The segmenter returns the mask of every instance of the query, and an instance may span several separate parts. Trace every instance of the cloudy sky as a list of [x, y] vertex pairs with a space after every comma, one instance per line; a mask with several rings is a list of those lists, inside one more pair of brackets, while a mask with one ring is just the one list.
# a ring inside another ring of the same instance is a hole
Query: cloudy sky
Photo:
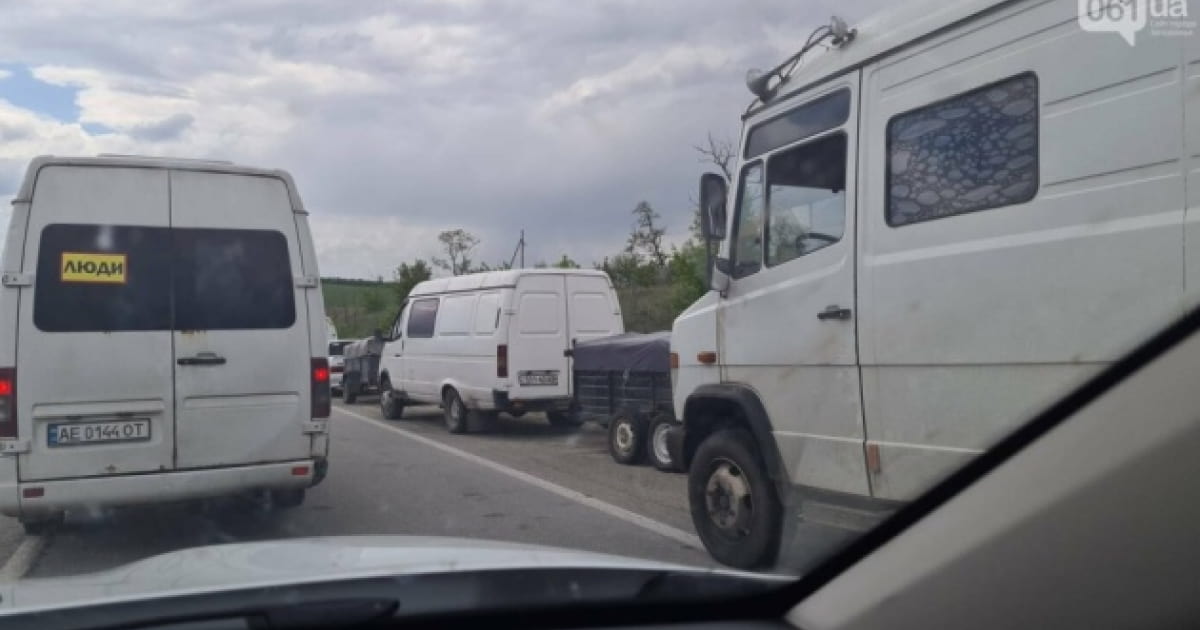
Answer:
[[527, 230], [528, 263], [567, 254], [585, 264], [620, 250], [631, 223], [630, 209], [644, 198], [661, 213], [673, 240], [685, 238], [690, 198], [702, 166], [691, 148], [708, 134], [735, 138], [740, 114], [751, 98], [741, 82], [746, 68], [772, 66], [800, 46], [812, 28], [836, 12], [853, 24], [883, 4], [880, 0], [453, 0], [297, 2], [276, 0], [226, 2], [177, 0], [0, 2], [0, 198], [11, 198], [29, 160], [38, 154], [85, 155], [108, 152], [226, 159], [292, 171], [309, 211], [324, 276], [387, 277], [398, 263], [437, 254], [437, 232], [461, 227], [481, 237], [476, 258], [493, 263], [510, 257], [520, 229]]

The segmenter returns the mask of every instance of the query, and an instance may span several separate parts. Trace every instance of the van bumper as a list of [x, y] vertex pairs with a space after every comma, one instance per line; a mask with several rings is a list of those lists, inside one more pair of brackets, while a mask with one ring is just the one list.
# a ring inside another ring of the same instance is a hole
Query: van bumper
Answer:
[[[51, 514], [72, 508], [113, 506], [164, 502], [227, 495], [253, 489], [275, 489], [306, 488], [313, 485], [316, 461], [310, 459], [246, 466], [154, 473], [12, 483], [0, 485], [0, 513], [12, 517], [34, 517]], [[42, 488], [42, 497], [24, 498], [24, 490]], [[293, 468], [304, 466], [307, 472], [303, 475], [293, 474]]]
[[503, 412], [546, 411], [569, 411], [573, 401], [568, 397], [543, 398], [531, 399], [509, 399], [509, 392], [502, 390], [492, 390], [494, 410]]

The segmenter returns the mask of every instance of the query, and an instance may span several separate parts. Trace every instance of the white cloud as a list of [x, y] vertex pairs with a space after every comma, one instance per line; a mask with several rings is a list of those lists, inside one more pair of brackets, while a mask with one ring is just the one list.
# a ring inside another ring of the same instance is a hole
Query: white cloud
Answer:
[[[827, 20], [828, 7], [808, 8], [791, 0], [660, 0], [649, 4], [628, 0], [533, 1], [529, 0], [298, 3], [282, 0], [229, 3], [117, 1], [93, 4], [51, 0], [8, 7], [0, 24], [0, 60], [29, 67], [38, 80], [77, 89], [78, 122], [60, 122], [0, 100], [0, 194], [11, 191], [29, 159], [39, 154], [137, 153], [218, 158], [288, 169], [295, 175], [309, 209], [324, 273], [385, 278], [400, 261], [435, 255], [437, 231], [459, 226], [480, 235], [479, 261], [507, 260], [521, 228], [529, 236], [528, 262], [555, 259], [564, 252], [585, 263], [620, 250], [630, 223], [629, 209], [645, 198], [661, 212], [673, 239], [682, 236], [690, 219], [689, 197], [701, 168], [691, 147], [710, 131], [732, 138], [748, 98], [740, 80], [748, 66], [770, 66], [803, 42], [811, 25]], [[836, 8], [852, 21], [881, 0], [846, 0]], [[112, 133], [89, 134], [81, 125], [102, 125]]]

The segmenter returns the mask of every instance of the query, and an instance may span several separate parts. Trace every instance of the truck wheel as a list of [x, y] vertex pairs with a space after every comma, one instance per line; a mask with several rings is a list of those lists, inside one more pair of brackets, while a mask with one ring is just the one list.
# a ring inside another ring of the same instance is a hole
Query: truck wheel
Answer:
[[546, 412], [547, 419], [552, 426], [560, 428], [576, 428], [582, 425], [582, 420], [578, 414], [568, 411], [556, 411], [552, 410]]
[[644, 444], [646, 440], [647, 427], [645, 419], [635, 414], [625, 411], [619, 411], [610, 419], [608, 435], [608, 447], [611, 457], [619, 463], [628, 465], [639, 463], [645, 452]]
[[443, 403], [444, 419], [447, 430], [451, 433], [465, 433], [468, 428], [468, 411], [459, 394], [452, 388], [447, 388], [443, 396]]
[[400, 398], [392, 389], [389, 378], [385, 377], [381, 379], [380, 388], [380, 402], [381, 414], [384, 419], [392, 420], [401, 419], [403, 412], [403, 402]]
[[342, 391], [342, 398], [344, 403], [349, 404], [354, 404], [357, 398], [359, 387], [354, 373], [345, 373]]
[[688, 480], [689, 506], [694, 526], [708, 552], [721, 563], [741, 569], [765, 568], [773, 564], [778, 553], [782, 520], [782, 509], [774, 487], [765, 470], [756, 444], [751, 435], [743, 429], [723, 429], [707, 437], [698, 448], [691, 465]]
[[666, 472], [677, 472], [681, 470], [673, 459], [668, 443], [668, 437], [671, 431], [677, 429], [678, 425], [668, 414], [657, 414], [650, 423], [646, 443], [647, 456], [650, 462], [656, 469]]

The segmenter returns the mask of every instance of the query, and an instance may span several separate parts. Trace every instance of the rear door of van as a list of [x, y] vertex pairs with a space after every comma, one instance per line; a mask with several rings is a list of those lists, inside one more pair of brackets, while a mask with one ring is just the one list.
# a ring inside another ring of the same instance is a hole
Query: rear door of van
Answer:
[[31, 284], [20, 289], [17, 329], [16, 391], [19, 439], [29, 440], [29, 450], [17, 459], [21, 481], [168, 470], [173, 467], [174, 430], [173, 369], [170, 324], [170, 278], [169, 188], [166, 170], [49, 165], [39, 171], [32, 195], [22, 261], [22, 273], [34, 275]]
[[565, 275], [568, 310], [568, 344], [573, 346], [575, 342], [618, 334], [625, 332], [617, 298], [608, 278], [596, 275]]
[[307, 458], [311, 445], [303, 427], [310, 418], [311, 357], [306, 296], [295, 280], [302, 276], [300, 242], [287, 187], [280, 178], [190, 171], [170, 171], [171, 222], [173, 227], [175, 319], [173, 367], [175, 372], [177, 464], [180, 468], [246, 464]]
[[564, 298], [565, 282], [562, 274], [530, 274], [519, 277], [511, 304], [514, 311], [508, 335], [508, 367], [511, 384], [509, 395], [514, 400], [537, 398], [565, 397], [569, 395], [570, 378], [568, 358], [564, 351], [569, 347], [567, 321], [567, 309]]

